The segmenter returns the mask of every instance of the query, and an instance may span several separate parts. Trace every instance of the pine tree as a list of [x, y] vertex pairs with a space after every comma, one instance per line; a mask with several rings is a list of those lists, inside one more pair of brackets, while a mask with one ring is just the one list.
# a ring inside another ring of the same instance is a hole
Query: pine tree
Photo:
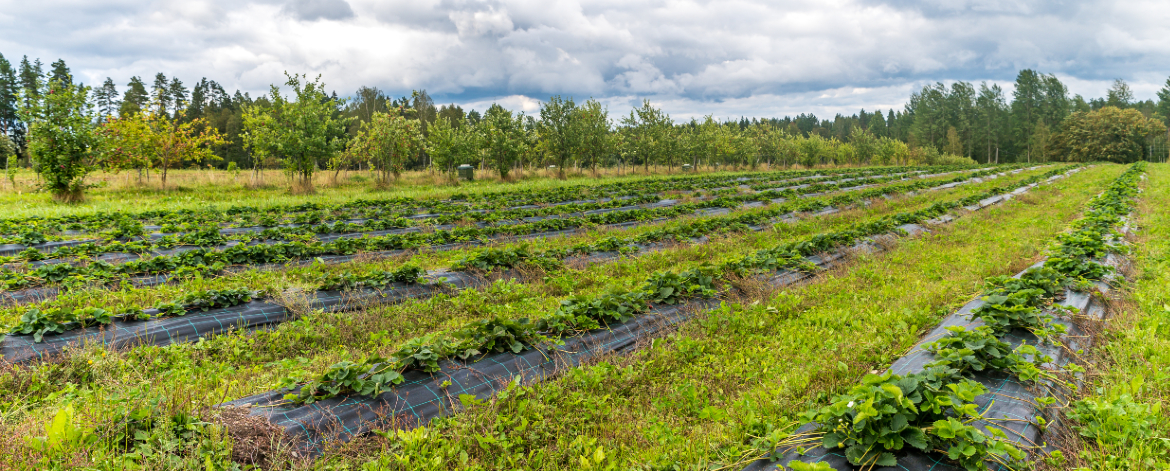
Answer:
[[21, 62], [19, 72], [20, 82], [20, 86], [24, 93], [25, 99], [22, 105], [26, 107], [32, 106], [33, 100], [39, 95], [43, 78], [42, 62], [38, 59], [30, 64], [26, 55]]
[[9, 61], [0, 53], [0, 135], [10, 136], [14, 142], [18, 124], [17, 111], [17, 99], [19, 87], [16, 72]]
[[51, 64], [50, 80], [56, 80], [66, 85], [73, 85], [72, 76], [70, 70], [63, 59], [59, 59]]
[[99, 119], [103, 121], [114, 115], [117, 110], [120, 103], [119, 96], [112, 78], [107, 77], [102, 86], [94, 90], [95, 101], [97, 105], [97, 111]]
[[119, 107], [119, 117], [128, 117], [133, 115], [142, 111], [149, 101], [149, 96], [144, 83], [139, 76], [132, 77]]
[[157, 112], [160, 114], [167, 114], [167, 111], [172, 108], [172, 99], [170, 91], [169, 82], [166, 76], [161, 72], [156, 74], [153, 86], [151, 90], [151, 98], [156, 106], [158, 106]]
[[177, 77], [172, 77], [168, 88], [168, 92], [172, 101], [174, 114], [176, 114], [187, 106], [188, 98], [188, 90]]
[[1165, 122], [1170, 121], [1170, 79], [1167, 79], [1165, 86], [1157, 92], [1158, 100], [1156, 107], [1156, 112], [1161, 115], [1161, 119]]

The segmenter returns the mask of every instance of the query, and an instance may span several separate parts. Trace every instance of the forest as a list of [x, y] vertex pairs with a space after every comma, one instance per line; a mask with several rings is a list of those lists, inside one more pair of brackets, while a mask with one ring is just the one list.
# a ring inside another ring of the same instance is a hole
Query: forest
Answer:
[[[189, 88], [180, 78], [159, 73], [151, 81], [135, 76], [122, 88], [109, 78], [95, 87], [76, 82], [63, 59], [46, 66], [25, 56], [15, 65], [0, 54], [0, 155], [9, 170], [28, 166], [45, 176], [33, 157], [37, 122], [52, 123], [59, 132], [66, 115], [77, 115], [71, 150], [81, 163], [57, 184], [63, 189], [91, 170], [156, 172], [165, 186], [167, 169], [200, 166], [237, 170], [282, 167], [309, 185], [315, 171], [369, 170], [387, 183], [406, 170], [430, 169], [450, 173], [461, 163], [495, 171], [504, 178], [515, 168], [591, 169], [628, 166], [755, 167], [761, 164], [778, 165], [957, 163], [972, 160], [983, 163], [1067, 161], [1108, 159], [1120, 162], [1167, 159], [1166, 123], [1170, 116], [1170, 79], [1155, 99], [1137, 100], [1128, 84], [1118, 78], [1103, 98], [1074, 97], [1055, 75], [1021, 70], [1010, 93], [996, 84], [934, 83], [912, 94], [903, 110], [877, 110], [823, 119], [812, 114], [720, 120], [712, 116], [679, 122], [648, 101], [625, 115], [612, 115], [600, 102], [553, 96], [544, 102], [539, 112], [528, 116], [494, 105], [482, 113], [452, 104], [438, 106], [424, 89], [396, 98], [375, 87], [363, 86], [346, 98], [306, 75], [286, 74], [283, 84], [292, 94], [286, 98], [276, 84], [267, 95], [254, 97], [238, 90], [231, 94], [218, 82], [202, 77]], [[50, 106], [54, 89], [68, 89], [73, 101]]]

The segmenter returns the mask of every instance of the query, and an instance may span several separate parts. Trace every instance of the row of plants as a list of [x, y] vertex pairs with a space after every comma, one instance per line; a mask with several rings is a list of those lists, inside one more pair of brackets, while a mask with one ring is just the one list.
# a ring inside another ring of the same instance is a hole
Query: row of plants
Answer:
[[[19, 270], [6, 267], [0, 270], [0, 280], [7, 291], [60, 283], [66, 287], [79, 286], [137, 275], [171, 273], [181, 270], [181, 274], [211, 275], [220, 272], [228, 265], [282, 263], [291, 260], [333, 255], [351, 255], [358, 252], [406, 249], [483, 240], [506, 235], [526, 235], [602, 225], [673, 218], [693, 214], [701, 209], [720, 208], [735, 209], [746, 204], [746, 199], [721, 197], [706, 201], [680, 204], [671, 207], [613, 212], [557, 219], [550, 219], [499, 227], [461, 227], [425, 232], [394, 234], [373, 237], [343, 238], [329, 242], [307, 241], [283, 242], [267, 244], [238, 244], [223, 248], [198, 248], [171, 255], [145, 257], [116, 264], [98, 260], [79, 265], [64, 262], [44, 264], [31, 270]], [[113, 242], [104, 246], [89, 249], [86, 244], [63, 249], [71, 254], [88, 250], [106, 250], [120, 253], [140, 249], [145, 245], [137, 242]], [[917, 188], [933, 186], [939, 182], [922, 180], [907, 185]], [[800, 202], [787, 202], [786, 212], [805, 206]], [[951, 182], [972, 179], [977, 173], [953, 178]], [[769, 203], [780, 195], [761, 197]]]
[[767, 172], [745, 175], [660, 177], [590, 185], [577, 185], [540, 190], [524, 189], [476, 194], [457, 194], [448, 199], [399, 197], [373, 200], [358, 199], [336, 204], [306, 203], [265, 207], [237, 206], [222, 208], [155, 210], [136, 213], [100, 213], [54, 217], [0, 218], [0, 234], [15, 234], [33, 226], [44, 233], [73, 230], [95, 233], [114, 228], [122, 221], [128, 219], [147, 224], [180, 226], [185, 224], [242, 226], [277, 225], [286, 222], [297, 222], [297, 213], [322, 213], [336, 219], [350, 219], [370, 215], [399, 217], [423, 213], [502, 209], [522, 205], [560, 203], [591, 198], [598, 199], [677, 191], [691, 191], [764, 181], [847, 174], [883, 173], [913, 171], [912, 167], [868, 169], [804, 170]]
[[[164, 317], [183, 316], [190, 312], [237, 306], [251, 301], [259, 293], [245, 288], [217, 290], [201, 290], [185, 294], [171, 301], [157, 303], [150, 308], [128, 307], [113, 311], [95, 307], [87, 307], [72, 309], [58, 307], [45, 309], [35, 308], [26, 311], [9, 333], [13, 335], [32, 335], [35, 343], [41, 343], [45, 334], [58, 334], [77, 329], [93, 326], [108, 325], [115, 321], [141, 321]], [[147, 312], [151, 308], [155, 312]]]
[[[1026, 341], [1014, 349], [1000, 338], [1014, 331], [1028, 331], [1038, 345], [1053, 344], [1068, 348], [1061, 341], [1067, 327], [1057, 321], [1056, 314], [1067, 317], [1075, 314], [1053, 304], [1066, 288], [1090, 291], [1089, 281], [1102, 280], [1113, 268], [1100, 262], [1107, 252], [1120, 249], [1110, 245], [1114, 229], [1132, 209], [1144, 163], [1137, 163], [1116, 179], [1104, 192], [1087, 204], [1086, 216], [1072, 224], [1072, 232], [1057, 237], [1045, 266], [1028, 269], [1017, 278], [998, 276], [986, 279], [982, 305], [971, 312], [971, 318], [983, 321], [983, 325], [969, 330], [962, 327], [950, 327], [948, 336], [922, 346], [935, 357], [921, 372], [904, 375], [890, 373], [866, 375], [858, 386], [835, 398], [830, 405], [806, 412], [803, 417], [817, 426], [813, 432], [790, 435], [778, 432], [772, 459], [779, 459], [789, 452], [816, 444], [828, 450], [841, 450], [851, 464], [867, 469], [897, 466], [897, 455], [913, 448], [925, 453], [940, 453], [958, 466], [971, 471], [984, 471], [990, 462], [1012, 469], [1024, 469], [1026, 453], [994, 424], [1016, 419], [996, 419], [985, 416], [974, 400], [990, 391], [974, 377], [998, 372], [1012, 375], [1039, 392], [1033, 404], [1040, 411], [1059, 402], [1057, 391], [1077, 388], [1076, 374], [1085, 370], [1071, 361], [1059, 369], [1051, 366], [1054, 360]], [[1030, 420], [1043, 431], [1048, 424], [1040, 414]]]
[[680, 273], [665, 271], [652, 273], [640, 288], [630, 291], [616, 291], [592, 297], [573, 297], [562, 301], [561, 307], [551, 314], [537, 319], [519, 318], [515, 319], [497, 318], [472, 322], [459, 329], [422, 336], [405, 342], [388, 357], [372, 356], [356, 362], [344, 361], [331, 366], [322, 374], [306, 379], [288, 378], [283, 385], [291, 391], [285, 398], [292, 403], [304, 404], [342, 395], [375, 396], [402, 382], [407, 370], [438, 371], [440, 361], [451, 359], [472, 361], [485, 354], [509, 351], [518, 352], [557, 342], [559, 338], [606, 326], [647, 311], [655, 304], [676, 304], [690, 299], [714, 297], [730, 276], [747, 276], [779, 270], [812, 270], [816, 268], [803, 257], [858, 242], [865, 238], [890, 232], [902, 224], [923, 222], [954, 209], [1040, 181], [1069, 170], [1062, 168], [1012, 184], [997, 187], [982, 194], [935, 204], [921, 210], [901, 213], [853, 225], [841, 231], [821, 234], [805, 240], [785, 244], [725, 262], [718, 266], [707, 265]]
[[[846, 194], [825, 198], [799, 199], [779, 208], [740, 215], [699, 219], [673, 227], [655, 230], [632, 237], [608, 237], [597, 242], [577, 245], [568, 248], [533, 252], [526, 246], [486, 249], [455, 262], [450, 269], [458, 271], [473, 269], [488, 271], [501, 267], [510, 268], [522, 264], [537, 265], [549, 270], [558, 267], [561, 259], [574, 255], [615, 251], [629, 253], [638, 250], [638, 245], [670, 239], [677, 240], [691, 239], [714, 233], [747, 230], [749, 226], [756, 226], [793, 211], [813, 211], [832, 206], [840, 207], [872, 198], [937, 186], [939, 182], [923, 180], [894, 186], [868, 189], [856, 194]], [[392, 270], [345, 271], [310, 275], [305, 281], [313, 284], [317, 291], [369, 289], [380, 289], [394, 283], [409, 284], [421, 283], [425, 271], [413, 264]], [[98, 308], [70, 309], [41, 306], [27, 310], [13, 332], [27, 334], [40, 331], [35, 341], [40, 342], [40, 336], [47, 332], [63, 332], [74, 328], [106, 323], [106, 310]], [[777, 269], [782, 265], [774, 254], [761, 254], [751, 257], [753, 266]], [[131, 313], [142, 313], [143, 307], [121, 307], [113, 318], [126, 317]], [[52, 319], [58, 319], [60, 324], [73, 323], [71, 329], [55, 328], [41, 331]], [[174, 314], [174, 309], [157, 308], [160, 312], [153, 317], [167, 317]], [[784, 259], [785, 266], [800, 266], [797, 255]], [[734, 268], [739, 273], [744, 273], [745, 267], [742, 261]], [[57, 314], [49, 318], [41, 313], [52, 312]], [[65, 312], [72, 312], [71, 318], [63, 316]]]

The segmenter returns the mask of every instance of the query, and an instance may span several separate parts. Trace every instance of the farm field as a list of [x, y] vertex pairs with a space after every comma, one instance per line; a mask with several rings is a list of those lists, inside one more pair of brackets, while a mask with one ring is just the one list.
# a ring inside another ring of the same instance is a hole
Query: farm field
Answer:
[[[1169, 422], [1164, 417], [1168, 330], [1164, 234], [1170, 173], [1162, 164], [1046, 164], [880, 167], [607, 178], [518, 185], [483, 183], [464, 190], [442, 188], [369, 199], [340, 195], [237, 203], [167, 200], [131, 206], [103, 200], [100, 211], [14, 206], [1, 221], [0, 323], [10, 333], [0, 341], [0, 453], [18, 468], [171, 469], [852, 469], [908, 460], [948, 469], [1004, 467], [1167, 466]], [[924, 341], [964, 337], [935, 328], [984, 295], [1005, 297], [967, 330], [985, 345], [993, 333], [1017, 344], [1048, 346], [1049, 362], [1027, 349], [1011, 357], [1011, 371], [1038, 392], [1021, 431], [993, 423], [980, 367], [967, 366], [974, 352], [920, 373], [882, 376]], [[950, 417], [963, 441], [939, 432], [941, 425], [879, 409], [868, 417], [873, 430], [848, 433], [805, 425], [832, 417], [856, 418], [864, 399], [901, 403], [914, 387], [949, 399], [930, 416], [919, 395], [914, 417]], [[1052, 307], [1084, 298], [1084, 314]], [[936, 382], [906, 383], [913, 374], [933, 374]], [[1022, 274], [1023, 284], [994, 278]], [[1095, 299], [1078, 294], [1103, 289]]]

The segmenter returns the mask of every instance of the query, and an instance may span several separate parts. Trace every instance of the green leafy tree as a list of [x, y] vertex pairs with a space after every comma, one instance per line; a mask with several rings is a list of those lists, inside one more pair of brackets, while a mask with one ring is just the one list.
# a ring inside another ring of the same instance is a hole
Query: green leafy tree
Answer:
[[[782, 133], [772, 126], [762, 123], [751, 126], [747, 132], [748, 137], [752, 140], [756, 153], [753, 157], [751, 163], [752, 168], [755, 169], [758, 164], [766, 162], [770, 165], [780, 160], [782, 155], [784, 138]], [[859, 128], [854, 128], [856, 133]]]
[[631, 111], [630, 115], [623, 118], [621, 122], [625, 134], [623, 155], [641, 162], [647, 172], [650, 164], [664, 164], [674, 161], [683, 150], [683, 137], [676, 130], [670, 117], [660, 109], [653, 107], [648, 100], [644, 100], [642, 106]]
[[861, 164], [868, 165], [873, 161], [879, 150], [880, 140], [870, 132], [860, 128], [854, 128], [850, 137], [850, 142], [853, 148], [856, 161]]
[[88, 100], [89, 88], [81, 85], [69, 85], [53, 78], [32, 96], [25, 96], [27, 106], [20, 109], [20, 119], [28, 125], [29, 148], [34, 170], [43, 178], [43, 188], [51, 192], [55, 200], [65, 202], [77, 202], [83, 200], [84, 179], [94, 167], [96, 139], [92, 107]]
[[371, 167], [381, 172], [380, 185], [389, 185], [392, 178], [396, 180], [400, 175], [408, 159], [422, 151], [423, 145], [422, 127], [419, 120], [405, 118], [400, 115], [376, 112], [368, 122], [363, 123], [357, 136], [351, 141], [346, 153], [367, 160]]
[[486, 112], [480, 126], [480, 130], [487, 159], [497, 171], [502, 179], [506, 180], [511, 169], [528, 150], [529, 144], [523, 121], [523, 116], [513, 116], [512, 112], [494, 103]]
[[591, 99], [575, 110], [574, 132], [577, 136], [578, 153], [583, 163], [595, 173], [598, 166], [607, 158], [615, 152], [616, 144], [611, 134], [612, 124], [608, 114], [608, 110], [595, 100]]
[[541, 106], [539, 113], [538, 130], [543, 148], [556, 164], [558, 169], [558, 176], [563, 179], [566, 164], [573, 155], [578, 153], [581, 145], [581, 138], [577, 123], [579, 116], [578, 109], [572, 98], [564, 99], [558, 95], [551, 98]]
[[101, 128], [101, 133], [105, 139], [103, 156], [107, 167], [116, 169], [131, 168], [156, 168], [160, 170], [162, 188], [166, 188], [168, 169], [179, 168], [189, 164], [221, 159], [211, 151], [212, 146], [223, 143], [224, 137], [213, 127], [207, 126], [203, 119], [185, 120], [180, 111], [178, 117], [172, 118], [167, 113], [158, 111], [157, 105], [153, 105], [150, 110], [124, 118], [115, 118]]
[[475, 161], [478, 148], [477, 136], [470, 126], [454, 124], [460, 122], [448, 119], [438, 119], [432, 126], [430, 132], [426, 137], [426, 148], [432, 159], [432, 164], [442, 172], [448, 174], [452, 174], [458, 165], [471, 163]]
[[320, 161], [328, 161], [344, 144], [345, 129], [349, 119], [337, 114], [339, 102], [325, 94], [324, 86], [319, 77], [309, 82], [306, 76], [286, 73], [287, 80], [286, 85], [293, 90], [295, 100], [286, 99], [276, 85], [272, 85], [265, 106], [249, 106], [243, 113], [244, 143], [259, 158], [270, 156], [281, 159], [286, 170], [291, 174], [300, 178], [298, 189], [302, 191], [312, 191], [312, 176]]
[[153, 133], [148, 124], [141, 114], [135, 114], [124, 118], [112, 116], [98, 127], [98, 133], [101, 137], [102, 163], [107, 170], [117, 173], [123, 170], [138, 170], [140, 181], [144, 170], [150, 170], [155, 162], [154, 147], [151, 141]]
[[1145, 117], [1140, 111], [1133, 109], [1121, 109], [1110, 105], [1097, 110], [1089, 112], [1075, 112], [1066, 119], [1062, 131], [1054, 136], [1051, 145], [1055, 154], [1073, 161], [1092, 161], [1103, 160], [1124, 163], [1134, 162], [1142, 159], [1147, 153], [1147, 139], [1166, 132], [1166, 127], [1160, 120]]

